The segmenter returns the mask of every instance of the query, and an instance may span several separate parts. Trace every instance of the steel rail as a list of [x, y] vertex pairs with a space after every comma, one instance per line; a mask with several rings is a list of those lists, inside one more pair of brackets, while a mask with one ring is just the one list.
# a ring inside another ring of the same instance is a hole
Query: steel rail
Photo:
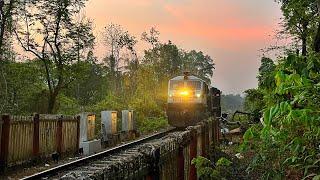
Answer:
[[169, 133], [174, 131], [177, 129], [172, 127], [167, 130], [159, 132], [131, 142], [121, 145], [112, 148], [92, 155], [85, 157], [57, 166], [29, 176], [22, 178], [22, 180], [40, 179], [42, 178], [51, 176], [67, 170], [80, 164], [84, 164], [99, 158], [99, 157], [103, 157], [109, 155], [119, 152], [119, 151], [127, 149], [133, 146], [135, 146], [151, 140], [156, 139], [163, 137]]

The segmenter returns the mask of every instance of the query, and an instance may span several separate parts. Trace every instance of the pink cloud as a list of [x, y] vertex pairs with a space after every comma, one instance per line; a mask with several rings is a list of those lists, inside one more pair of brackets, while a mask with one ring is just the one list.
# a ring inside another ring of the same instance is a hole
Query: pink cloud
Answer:
[[[216, 24], [212, 23], [207, 23], [200, 20], [198, 21], [192, 19], [191, 14], [185, 10], [189, 8], [182, 8], [175, 6], [169, 5], [165, 5], [164, 9], [176, 20], [176, 24], [173, 26], [166, 26], [164, 29], [171, 32], [171, 33], [197, 37], [208, 40], [213, 42], [218, 43], [222, 46], [235, 49], [235, 48], [239, 48], [239, 44], [236, 43], [248, 44], [265, 40], [265, 38], [273, 29], [273, 27], [265, 25], [265, 26], [258, 25], [244, 26], [244, 24], [248, 24], [247, 20], [240, 17], [233, 17], [227, 16], [227, 19], [222, 18], [216, 21]], [[225, 9], [224, 11], [228, 12], [229, 10]]]

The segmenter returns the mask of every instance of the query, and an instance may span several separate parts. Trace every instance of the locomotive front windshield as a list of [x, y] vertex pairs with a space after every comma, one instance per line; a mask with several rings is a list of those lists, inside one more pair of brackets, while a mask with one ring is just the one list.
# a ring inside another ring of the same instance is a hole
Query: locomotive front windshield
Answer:
[[201, 90], [201, 82], [199, 81], [186, 81], [186, 83], [183, 82], [185, 81], [171, 81], [170, 84], [170, 89], [173, 90], [180, 90], [182, 88], [187, 88], [191, 90]]
[[184, 86], [184, 82], [182, 81], [171, 81], [170, 84], [170, 89], [173, 90], [177, 90], [182, 89], [180, 88]]
[[201, 82], [199, 81], [188, 81], [187, 80], [186, 85], [188, 89], [199, 90], [201, 89]]

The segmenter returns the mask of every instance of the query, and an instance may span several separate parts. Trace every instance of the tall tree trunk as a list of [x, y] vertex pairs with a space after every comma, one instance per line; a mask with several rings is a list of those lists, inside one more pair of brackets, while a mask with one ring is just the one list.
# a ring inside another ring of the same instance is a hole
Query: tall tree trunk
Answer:
[[307, 39], [308, 38], [304, 37], [302, 39], [302, 56], [306, 56], [307, 54]]
[[308, 24], [309, 24], [308, 20], [303, 20], [302, 25], [302, 38], [301, 36], [302, 44], [302, 56], [307, 56], [307, 40], [308, 34], [307, 32], [308, 28]]
[[[314, 42], [314, 51], [318, 53], [320, 52], [320, 19], [318, 22], [318, 27]], [[319, 19], [320, 17], [320, 0], [317, 0], [318, 16]]]
[[314, 51], [318, 53], [320, 52], [320, 22], [318, 22], [318, 27], [314, 42]]
[[52, 92], [54, 93], [50, 93], [48, 101], [48, 107], [47, 112], [48, 114], [52, 114], [54, 110], [55, 106], [58, 93], [56, 92]]
[[[3, 79], [4, 80], [5, 90], [5, 94], [3, 98], [3, 100], [4, 100], [2, 105], [0, 107], [0, 114], [2, 114], [8, 102], [8, 86], [7, 81], [5, 76], [4, 71], [2, 67], [0, 67], [0, 71]], [[0, 64], [3, 66], [1, 63]]]
[[8, 19], [12, 14], [13, 4], [14, 6], [14, 0], [10, 0], [8, 7], [5, 12], [5, 7], [4, 0], [0, 0], [0, 17], [1, 15], [0, 22], [1, 20], [0, 25], [0, 60], [4, 59], [3, 58], [3, 54], [5, 52], [3, 51], [4, 39]]

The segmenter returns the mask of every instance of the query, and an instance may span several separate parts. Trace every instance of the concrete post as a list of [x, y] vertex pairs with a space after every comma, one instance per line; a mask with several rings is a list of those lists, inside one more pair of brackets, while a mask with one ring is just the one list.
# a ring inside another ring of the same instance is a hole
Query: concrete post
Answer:
[[104, 141], [108, 141], [108, 136], [111, 135], [116, 134], [117, 132], [117, 111], [102, 111], [101, 114], [101, 131], [103, 134], [103, 139]]
[[128, 132], [134, 130], [134, 124], [133, 111], [131, 110], [122, 110], [122, 131], [124, 131]]
[[84, 112], [79, 115], [77, 119], [78, 133], [78, 138], [80, 153], [83, 153], [83, 155], [90, 155], [99, 151], [100, 151], [101, 147], [101, 140], [99, 139], [95, 139], [95, 130], [96, 116], [94, 113]]
[[94, 113], [84, 112], [79, 114], [80, 118], [79, 121], [80, 119], [80, 143], [83, 142], [90, 141], [94, 139], [95, 131], [95, 125], [96, 117]]

